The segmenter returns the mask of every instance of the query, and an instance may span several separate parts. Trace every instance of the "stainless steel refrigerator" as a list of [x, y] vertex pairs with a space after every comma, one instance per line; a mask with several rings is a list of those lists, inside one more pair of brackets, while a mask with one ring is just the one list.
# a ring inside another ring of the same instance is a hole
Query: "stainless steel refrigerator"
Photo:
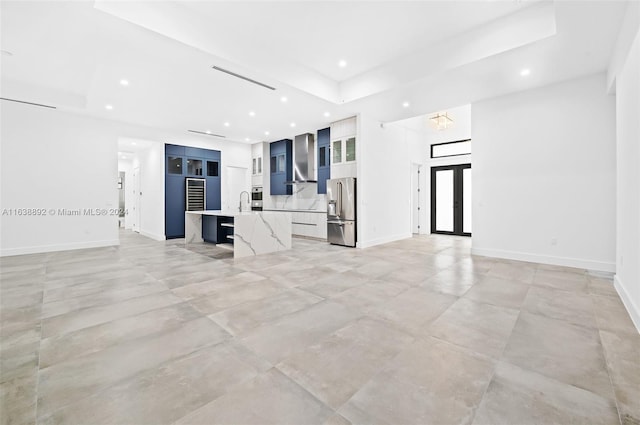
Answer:
[[355, 247], [356, 241], [356, 179], [351, 177], [346, 178], [332, 179], [327, 180], [327, 231], [328, 241], [333, 244]]

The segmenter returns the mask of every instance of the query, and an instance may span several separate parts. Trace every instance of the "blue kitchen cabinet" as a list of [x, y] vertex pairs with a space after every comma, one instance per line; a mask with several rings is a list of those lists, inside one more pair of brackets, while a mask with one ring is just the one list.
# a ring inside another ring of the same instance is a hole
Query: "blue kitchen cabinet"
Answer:
[[293, 175], [293, 164], [292, 139], [284, 139], [270, 144], [270, 195], [292, 195], [292, 186], [284, 182], [292, 181]]
[[221, 210], [221, 166], [220, 168], [221, 160], [221, 155], [219, 151], [215, 151], [209, 150], [206, 157], [203, 159], [204, 173], [206, 180], [206, 210]]
[[220, 151], [165, 144], [165, 235], [167, 239], [184, 237], [185, 191], [186, 178], [200, 178], [206, 180], [206, 210], [221, 210], [221, 155]]
[[183, 146], [175, 145], [165, 144], [165, 151], [166, 155], [176, 155], [182, 157], [185, 155], [185, 149], [187, 149]]
[[175, 238], [184, 237], [185, 186], [184, 147], [170, 145], [166, 145], [165, 154], [165, 236], [168, 238]]
[[327, 194], [326, 186], [326, 182], [330, 177], [330, 128], [318, 130], [317, 135], [318, 176], [317, 191], [318, 194]]

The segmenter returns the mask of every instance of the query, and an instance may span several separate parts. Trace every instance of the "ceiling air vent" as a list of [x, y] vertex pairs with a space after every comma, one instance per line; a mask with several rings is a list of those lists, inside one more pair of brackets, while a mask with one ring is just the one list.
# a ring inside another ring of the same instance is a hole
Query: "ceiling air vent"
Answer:
[[276, 88], [252, 79], [242, 75], [236, 73], [216, 66], [212, 66], [212, 68], [216, 70], [227, 74], [235, 77], [249, 82], [260, 86], [271, 90], [276, 90]]
[[226, 136], [222, 135], [215, 134], [210, 132], [201, 131], [193, 130], [186, 130], [189, 132], [215, 137], [226, 138]]
[[53, 109], [57, 109], [57, 107], [48, 105], [41, 104], [30, 102], [19, 100], [0, 97], [0, 100], [2, 100], [19, 103], [35, 106]]

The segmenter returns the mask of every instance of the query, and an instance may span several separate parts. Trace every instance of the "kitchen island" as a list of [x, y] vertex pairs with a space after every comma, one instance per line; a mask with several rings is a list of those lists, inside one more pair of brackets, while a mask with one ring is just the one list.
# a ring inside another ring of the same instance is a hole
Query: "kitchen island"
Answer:
[[211, 242], [218, 244], [226, 244], [233, 247], [234, 258], [238, 258], [291, 249], [292, 219], [290, 213], [259, 211], [244, 212], [211, 210], [185, 212], [185, 243]]

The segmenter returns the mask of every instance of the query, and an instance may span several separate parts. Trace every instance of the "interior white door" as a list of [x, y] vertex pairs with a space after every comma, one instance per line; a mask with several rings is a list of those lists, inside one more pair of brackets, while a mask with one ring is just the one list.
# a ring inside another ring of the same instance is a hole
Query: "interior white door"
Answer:
[[222, 204], [223, 210], [232, 211], [238, 211], [240, 203], [240, 196], [241, 192], [245, 191], [248, 193], [242, 195], [242, 210], [246, 211], [250, 210], [250, 185], [248, 173], [248, 168], [236, 167], [226, 166], [226, 179], [224, 197], [222, 200]]
[[135, 166], [133, 173], [133, 199], [132, 230], [139, 233], [140, 231], [140, 205], [141, 187], [140, 168]]
[[421, 188], [420, 182], [421, 170], [421, 164], [412, 163], [411, 180], [411, 223], [412, 233], [419, 234], [421, 227]]

